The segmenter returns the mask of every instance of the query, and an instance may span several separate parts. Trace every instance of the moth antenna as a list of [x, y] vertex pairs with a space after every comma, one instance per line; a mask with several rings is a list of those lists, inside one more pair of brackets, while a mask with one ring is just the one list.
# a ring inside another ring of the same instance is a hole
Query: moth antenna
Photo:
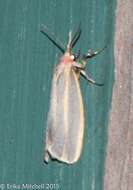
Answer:
[[52, 43], [58, 47], [62, 52], [63, 53], [64, 53], [66, 48], [64, 46], [60, 40], [56, 37], [54, 33], [50, 32], [46, 26], [44, 24], [43, 26], [42, 24], [41, 29], [40, 31], [46, 36], [47, 36], [50, 41], [52, 41]]

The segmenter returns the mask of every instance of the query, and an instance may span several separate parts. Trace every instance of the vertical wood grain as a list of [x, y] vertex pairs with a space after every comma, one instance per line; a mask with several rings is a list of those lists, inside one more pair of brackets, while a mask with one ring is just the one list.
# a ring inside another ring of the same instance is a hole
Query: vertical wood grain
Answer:
[[129, 190], [133, 189], [133, 1], [128, 0], [126, 1], [122, 0], [118, 0], [117, 3], [116, 19], [115, 40], [115, 81], [113, 93], [112, 108], [110, 123], [109, 130], [109, 139], [107, 151], [106, 167], [105, 172], [105, 177], [104, 190]]
[[[115, 0], [83, 0], [26, 0], [0, 0], [0, 135], [0, 184], [17, 184], [21, 186], [23, 184], [44, 184], [46, 190], [46, 184], [59, 184], [59, 190], [103, 190], [104, 163], [108, 128], [108, 119], [111, 102], [113, 79], [114, 66], [113, 53], [113, 39]], [[88, 49], [98, 50], [106, 45], [110, 41], [106, 50], [100, 54], [88, 61], [86, 70], [94, 80], [100, 83], [104, 83], [104, 87], [90, 85], [81, 78], [81, 88], [83, 96], [85, 111], [85, 131], [83, 149], [82, 154], [78, 162], [70, 166], [52, 161], [47, 164], [43, 162], [45, 134], [47, 115], [50, 98], [51, 81], [54, 67], [62, 54], [47, 38], [40, 33], [41, 24], [45, 24], [64, 44], [67, 44], [68, 34], [70, 30], [74, 32], [78, 27], [81, 22], [82, 35], [73, 50], [74, 55], [81, 48], [81, 55], [87, 53]]]

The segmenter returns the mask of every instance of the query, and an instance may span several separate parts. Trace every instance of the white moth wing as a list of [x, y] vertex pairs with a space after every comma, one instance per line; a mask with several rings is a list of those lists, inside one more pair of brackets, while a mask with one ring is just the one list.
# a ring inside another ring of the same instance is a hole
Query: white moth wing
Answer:
[[80, 155], [82, 147], [83, 136], [84, 128], [84, 115], [82, 98], [79, 83], [78, 78], [76, 74], [71, 65], [61, 66], [63, 65], [58, 65], [54, 73], [52, 84], [51, 99], [49, 111], [48, 115], [47, 130], [46, 135], [45, 160], [48, 160], [49, 153], [51, 157], [60, 161], [68, 163], [73, 163], [77, 161]]

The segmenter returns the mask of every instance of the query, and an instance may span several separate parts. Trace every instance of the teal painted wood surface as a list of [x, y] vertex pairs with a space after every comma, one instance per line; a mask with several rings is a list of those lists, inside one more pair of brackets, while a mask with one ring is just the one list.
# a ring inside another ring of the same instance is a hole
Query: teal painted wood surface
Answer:
[[[0, 189], [4, 188], [8, 189], [7, 184], [17, 184], [22, 190], [22, 184], [45, 184], [40, 189], [81, 190], [103, 190], [104, 163], [106, 148], [109, 114], [110, 110], [114, 71], [113, 56], [113, 37], [114, 25], [115, 1], [101, 0], [102, 1], [94, 0], [95, 1], [87, 0], [82, 1], [78, 0], [59, 1], [55, 0], [20, 0], [8, 1], [1, 0], [0, 5], [0, 97]], [[74, 51], [75, 52], [80, 48], [82, 53], [86, 53], [89, 48], [96, 50], [108, 43], [108, 48], [101, 54], [89, 61], [87, 68], [91, 76], [98, 82], [104, 82], [104, 87], [99, 87], [88, 85], [85, 81], [81, 79], [81, 85], [85, 106], [85, 130], [83, 151], [80, 159], [76, 164], [68, 166], [57, 162], [51, 162], [47, 165], [43, 163], [44, 147], [44, 137], [46, 126], [46, 122], [50, 96], [51, 81], [53, 69], [58, 60], [61, 55], [60, 51], [44, 36], [40, 32], [40, 25], [44, 24], [59, 37], [65, 45], [67, 42], [69, 30], [75, 30], [81, 22], [82, 35]], [[46, 184], [57, 184], [57, 186], [47, 188]], [[26, 189], [31, 189], [29, 185]], [[14, 186], [9, 189], [15, 189]]]

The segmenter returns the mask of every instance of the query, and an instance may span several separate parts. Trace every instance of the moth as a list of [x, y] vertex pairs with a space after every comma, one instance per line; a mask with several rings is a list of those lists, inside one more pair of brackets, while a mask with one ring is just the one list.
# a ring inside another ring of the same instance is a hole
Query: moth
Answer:
[[45, 152], [44, 161], [48, 163], [49, 159], [50, 158], [54, 160], [58, 160], [59, 162], [63, 162], [68, 164], [72, 164], [78, 161], [80, 157], [82, 149], [84, 132], [84, 109], [82, 96], [80, 86], [80, 76], [84, 77], [88, 82], [100, 86], [104, 85], [96, 82], [87, 74], [85, 70], [88, 59], [93, 57], [103, 51], [105, 47], [104, 48], [94, 52], [92, 50], [88, 50], [87, 54], [84, 54], [81, 58], [79, 50], [76, 56], [72, 53], [72, 49], [75, 45], [79, 38], [81, 34], [81, 30], [80, 26], [74, 35], [69, 31], [69, 37], [66, 49], [64, 46], [60, 41], [60, 40], [55, 37], [53, 33], [52, 34], [44, 24], [41, 29], [41, 32], [45, 35], [62, 51], [63, 55], [59, 60], [59, 63], [55, 66], [52, 82], [51, 94], [50, 99], [50, 105], [48, 114], [46, 134], [45, 147]]

